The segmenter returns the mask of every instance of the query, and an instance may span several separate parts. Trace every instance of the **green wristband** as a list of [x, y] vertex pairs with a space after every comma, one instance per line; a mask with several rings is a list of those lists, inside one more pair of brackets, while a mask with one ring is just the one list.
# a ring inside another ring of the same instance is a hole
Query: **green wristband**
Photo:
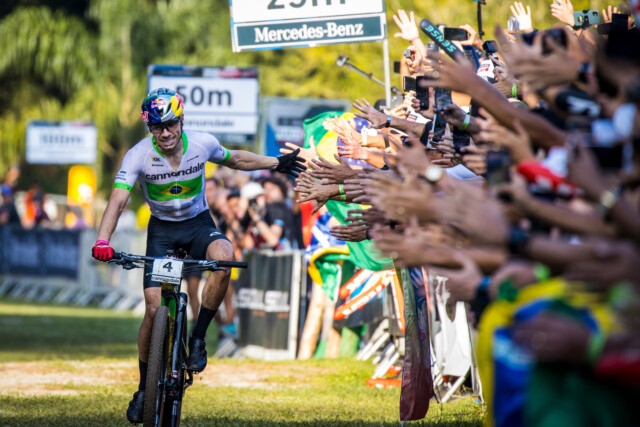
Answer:
[[587, 355], [587, 361], [590, 365], [594, 365], [600, 357], [603, 351], [606, 341], [606, 337], [600, 332], [592, 334], [588, 342]]
[[340, 199], [339, 197], [340, 201], [341, 201], [345, 202], [346, 200], [346, 195], [340, 195]]
[[465, 118], [461, 126], [460, 127], [461, 130], [466, 130], [466, 129], [470, 123], [471, 119], [471, 117], [469, 114], [465, 114]]
[[512, 90], [512, 96], [513, 98], [517, 98], [517, 84], [515, 83], [513, 83]]
[[340, 195], [344, 195], [345, 193], [344, 189], [344, 185], [342, 184], [340, 184], [338, 185], [339, 189], [339, 193]]
[[540, 263], [535, 263], [534, 268], [534, 274], [538, 282], [542, 282], [545, 281], [550, 278], [550, 272], [548, 268], [544, 265]]

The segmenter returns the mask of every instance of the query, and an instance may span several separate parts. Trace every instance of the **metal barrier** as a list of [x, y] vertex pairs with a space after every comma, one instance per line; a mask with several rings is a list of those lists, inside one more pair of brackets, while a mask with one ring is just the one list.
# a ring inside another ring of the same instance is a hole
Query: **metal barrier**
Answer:
[[300, 321], [301, 301], [306, 301], [306, 264], [303, 251], [255, 251], [246, 254], [245, 259], [249, 264], [249, 268], [242, 271], [236, 285], [238, 301], [239, 339], [240, 356], [264, 360], [291, 360], [296, 358]]
[[[124, 271], [119, 267], [98, 262], [91, 257], [91, 250], [96, 238], [96, 230], [56, 230], [40, 228], [26, 230], [19, 227], [3, 226], [0, 230], [0, 254], [3, 260], [0, 266], [0, 297], [6, 296], [19, 299], [83, 306], [93, 304], [107, 309], [144, 311], [142, 285], [142, 270]], [[133, 230], [117, 230], [112, 237], [112, 246], [120, 251], [141, 253], [145, 250], [146, 233]]]

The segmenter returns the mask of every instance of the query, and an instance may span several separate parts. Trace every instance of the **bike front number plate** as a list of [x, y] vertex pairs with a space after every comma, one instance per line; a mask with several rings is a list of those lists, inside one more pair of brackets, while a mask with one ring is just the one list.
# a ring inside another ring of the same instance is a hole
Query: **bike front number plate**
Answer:
[[178, 260], [163, 258], [159, 258], [154, 260], [151, 280], [155, 281], [173, 284], [179, 284], [182, 276], [183, 262]]

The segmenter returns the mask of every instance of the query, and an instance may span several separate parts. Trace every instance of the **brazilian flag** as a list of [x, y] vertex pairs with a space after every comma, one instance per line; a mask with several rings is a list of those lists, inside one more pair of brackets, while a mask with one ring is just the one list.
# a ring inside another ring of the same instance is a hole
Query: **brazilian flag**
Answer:
[[[335, 163], [334, 154], [337, 154], [338, 135], [333, 132], [327, 131], [323, 126], [324, 121], [329, 118], [341, 117], [349, 120], [356, 117], [351, 113], [345, 113], [337, 111], [326, 112], [304, 121], [303, 125], [305, 133], [305, 147], [310, 148], [310, 141], [312, 136], [319, 156], [327, 160]], [[361, 268], [376, 271], [394, 269], [391, 258], [383, 258], [378, 251], [374, 248], [373, 241], [366, 240], [361, 242], [346, 242], [350, 253], [349, 257], [352, 263]], [[327, 201], [326, 206], [330, 213], [342, 224], [346, 224], [345, 218], [347, 217], [350, 210], [365, 209], [366, 206], [356, 204], [333, 201]], [[363, 126], [362, 121], [357, 126]]]

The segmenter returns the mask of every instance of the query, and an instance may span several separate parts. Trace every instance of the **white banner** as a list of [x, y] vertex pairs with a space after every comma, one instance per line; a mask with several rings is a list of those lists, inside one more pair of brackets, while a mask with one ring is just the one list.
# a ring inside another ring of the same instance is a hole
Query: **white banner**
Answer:
[[90, 164], [96, 162], [97, 148], [97, 131], [93, 123], [83, 122], [63, 122], [33, 121], [28, 123], [26, 134], [26, 159], [28, 163], [37, 164]]
[[160, 87], [172, 88], [182, 96], [184, 103], [185, 128], [188, 129], [212, 133], [223, 142], [242, 143], [253, 142], [257, 133], [259, 88], [257, 73], [255, 69], [240, 70], [236, 73], [226, 72], [224, 68], [210, 67], [199, 67], [150, 65], [148, 87], [150, 91]]
[[327, 17], [382, 13], [384, 12], [384, 0], [231, 0], [233, 23], [260, 22], [306, 18], [318, 18]]
[[330, 44], [364, 42], [386, 39], [386, 21], [384, 0], [230, 0], [231, 16], [232, 47], [234, 52], [246, 50], [277, 49], [285, 47], [306, 47]]

